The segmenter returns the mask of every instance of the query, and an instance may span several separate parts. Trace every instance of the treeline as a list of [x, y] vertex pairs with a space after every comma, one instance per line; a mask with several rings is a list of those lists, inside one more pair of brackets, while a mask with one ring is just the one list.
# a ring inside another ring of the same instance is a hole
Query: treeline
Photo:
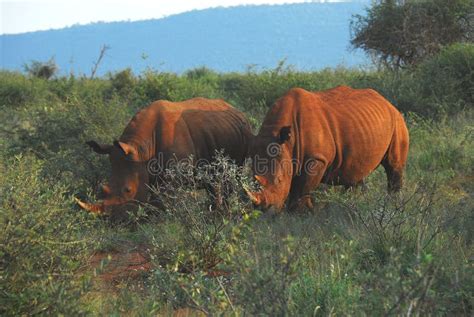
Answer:
[[43, 78], [42, 74], [49, 72], [39, 69], [26, 75], [4, 71], [0, 73], [0, 106], [6, 108], [42, 101], [46, 103], [76, 99], [85, 101], [89, 103], [114, 101], [118, 107], [126, 107], [131, 113], [155, 100], [162, 99], [177, 101], [199, 96], [211, 98], [223, 98], [238, 108], [254, 113], [264, 111], [280, 96], [293, 87], [301, 87], [313, 91], [326, 89], [339, 85], [347, 85], [357, 88], [373, 88], [381, 93], [403, 112], [414, 112], [426, 116], [435, 116], [458, 113], [461, 109], [472, 107], [474, 100], [474, 45], [469, 43], [457, 43], [442, 49], [438, 54], [428, 57], [417, 65], [397, 70], [364, 70], [339, 68], [310, 72], [297, 71], [282, 61], [276, 68], [258, 72], [251, 69], [243, 73], [218, 73], [204, 67], [190, 70], [181, 75], [156, 71], [150, 69], [140, 74], [135, 74], [129, 69], [109, 74], [102, 78], [94, 79], [72, 76]]

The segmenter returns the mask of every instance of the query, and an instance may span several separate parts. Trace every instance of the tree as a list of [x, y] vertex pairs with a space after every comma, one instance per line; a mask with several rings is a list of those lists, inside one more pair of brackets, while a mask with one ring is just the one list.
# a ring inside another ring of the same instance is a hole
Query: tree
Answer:
[[36, 60], [31, 61], [30, 65], [26, 64], [24, 66], [24, 70], [29, 74], [32, 76], [45, 79], [48, 80], [54, 76], [57, 72], [59, 68], [58, 67], [54, 59], [54, 57], [52, 57], [49, 61], [45, 62], [36, 61]]
[[367, 9], [367, 16], [355, 15], [351, 22], [351, 43], [353, 47], [362, 49], [382, 65], [394, 68], [417, 64], [426, 58], [439, 52], [443, 47], [456, 42], [472, 42], [474, 36], [473, 32], [474, 22], [474, 0], [380, 0], [375, 2], [371, 8]]

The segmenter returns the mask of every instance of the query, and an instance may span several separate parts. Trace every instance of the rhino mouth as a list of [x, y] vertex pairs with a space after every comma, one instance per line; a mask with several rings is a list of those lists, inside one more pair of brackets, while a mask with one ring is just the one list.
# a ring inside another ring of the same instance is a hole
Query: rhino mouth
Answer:
[[243, 188], [243, 189], [251, 201], [255, 206], [260, 206], [265, 201], [263, 192], [259, 191], [250, 191], [250, 189], [246, 187]]
[[263, 211], [267, 212], [279, 213], [283, 208], [286, 197], [281, 201], [278, 197], [282, 196], [278, 192], [274, 192], [271, 188], [266, 187], [267, 183], [264, 184], [259, 178], [256, 178], [260, 185], [260, 189], [253, 191], [246, 186], [243, 186], [244, 191], [248, 197], [255, 207], [257, 207]]

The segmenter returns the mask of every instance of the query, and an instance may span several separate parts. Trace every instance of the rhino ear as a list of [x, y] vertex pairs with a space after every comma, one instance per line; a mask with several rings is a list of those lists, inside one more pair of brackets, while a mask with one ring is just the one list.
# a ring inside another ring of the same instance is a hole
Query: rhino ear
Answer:
[[132, 146], [126, 143], [122, 142], [116, 140], [116, 141], [113, 142], [114, 146], [115, 146], [121, 149], [126, 156], [133, 155], [137, 153], [137, 150]]
[[289, 140], [291, 137], [291, 126], [284, 126], [286, 127], [282, 127], [279, 134], [279, 143], [282, 144]]
[[110, 145], [98, 144], [97, 142], [93, 141], [87, 141], [86, 144], [92, 148], [92, 150], [99, 154], [110, 154], [111, 150], [112, 150], [112, 146]]

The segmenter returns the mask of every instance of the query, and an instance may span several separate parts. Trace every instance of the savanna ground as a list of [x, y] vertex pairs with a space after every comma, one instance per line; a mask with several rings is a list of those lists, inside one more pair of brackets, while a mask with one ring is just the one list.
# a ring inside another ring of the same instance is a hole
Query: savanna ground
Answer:
[[[474, 202], [474, 137], [474, 45], [452, 46], [415, 68], [396, 71], [357, 70], [340, 68], [309, 72], [298, 72], [282, 64], [273, 70], [220, 74], [201, 67], [178, 75], [151, 70], [135, 76], [128, 70], [95, 79], [72, 75], [48, 80], [6, 71], [0, 71], [1, 143], [0, 188], [0, 315], [52, 314], [73, 315], [171, 315], [175, 314], [278, 315], [372, 315], [395, 314], [472, 315], [474, 307]], [[91, 152], [83, 142], [91, 139], [109, 143], [120, 135], [127, 122], [136, 111], [157, 99], [182, 100], [197, 96], [224, 99], [246, 113], [257, 131], [263, 116], [272, 103], [288, 89], [297, 86], [312, 90], [327, 89], [341, 84], [376, 89], [404, 113], [410, 131], [411, 145], [404, 188], [399, 196], [387, 197], [384, 171], [378, 168], [367, 180], [367, 190], [344, 191], [336, 187], [326, 187], [314, 192], [318, 207], [310, 212], [268, 217], [254, 210], [239, 190], [246, 177], [235, 178], [241, 172], [224, 159], [218, 163], [225, 168], [215, 182], [229, 179], [235, 189], [230, 195], [229, 204], [216, 212], [208, 212], [209, 198], [197, 191], [192, 180], [173, 187], [177, 200], [170, 197], [163, 212], [144, 208], [118, 221], [96, 217], [80, 210], [73, 200], [74, 196], [93, 200], [97, 185], [108, 176], [108, 160]]]

